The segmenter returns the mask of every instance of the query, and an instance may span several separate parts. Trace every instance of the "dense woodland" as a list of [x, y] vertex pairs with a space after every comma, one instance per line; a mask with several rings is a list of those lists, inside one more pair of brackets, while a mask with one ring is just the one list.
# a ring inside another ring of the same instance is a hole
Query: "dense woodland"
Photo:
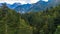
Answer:
[[[10, 9], [6, 6], [6, 4], [2, 4], [3, 6], [0, 7], [0, 34], [60, 34], [60, 28], [59, 27], [60, 27], [60, 6], [52, 7], [51, 8], [48, 8], [46, 10], [43, 10], [43, 11], [38, 11], [38, 12], [35, 12], [33, 11], [33, 12], [29, 12], [29, 13], [23, 13], [22, 15], [21, 13], [17, 12], [15, 10]], [[59, 30], [58, 29], [59, 29]], [[57, 30], [58, 30], [58, 31]]]

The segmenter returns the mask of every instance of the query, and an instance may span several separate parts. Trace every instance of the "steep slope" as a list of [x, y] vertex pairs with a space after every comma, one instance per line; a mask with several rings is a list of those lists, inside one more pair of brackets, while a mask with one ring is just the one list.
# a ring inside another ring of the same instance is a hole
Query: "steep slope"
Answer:
[[28, 11], [32, 5], [33, 4], [23, 4], [25, 5], [20, 5], [15, 8], [14, 10], [21, 12], [19, 13], [24, 13]]
[[29, 10], [30, 11], [34, 11], [35, 12], [43, 10], [47, 8], [48, 6], [48, 2], [40, 1], [34, 4], [33, 5]]
[[20, 11], [20, 13], [28, 12], [32, 11], [35, 12], [39, 11], [44, 10], [47, 8], [54, 7], [52, 6], [57, 6], [59, 4], [60, 0], [50, 0], [47, 2], [40, 0], [39, 2], [29, 5], [28, 4], [22, 5], [20, 7], [20, 5], [15, 8], [14, 10], [19, 11]]
[[15, 4], [10, 5], [12, 4], [7, 4], [7, 6], [11, 9], [13, 9], [22, 4], [18, 3], [13, 3]]
[[49, 2], [40, 1], [34, 4], [26, 4], [17, 6], [14, 10], [19, 11], [21, 12], [19, 13], [23, 13], [32, 11], [36, 12], [42, 10], [46, 9], [44, 8], [47, 7], [48, 3]]

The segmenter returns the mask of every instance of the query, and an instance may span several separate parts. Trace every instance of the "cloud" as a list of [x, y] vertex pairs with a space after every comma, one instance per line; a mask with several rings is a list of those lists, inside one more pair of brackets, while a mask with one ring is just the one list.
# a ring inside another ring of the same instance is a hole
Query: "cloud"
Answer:
[[0, 3], [4, 3], [4, 2], [12, 4], [16, 2], [18, 3], [25, 4], [29, 3], [32, 4], [30, 3], [35, 3], [39, 1], [40, 0], [0, 0]]
[[41, 0], [47, 2], [49, 1], [47, 0]]
[[35, 3], [40, 0], [30, 0], [30, 3]]

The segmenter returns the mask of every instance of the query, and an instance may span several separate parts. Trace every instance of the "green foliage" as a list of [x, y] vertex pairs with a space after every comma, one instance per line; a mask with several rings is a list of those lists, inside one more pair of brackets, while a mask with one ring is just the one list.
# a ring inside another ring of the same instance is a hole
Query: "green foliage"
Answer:
[[55, 34], [60, 34], [60, 25], [59, 25], [56, 30]]
[[[54, 7], [50, 9], [47, 8], [45, 11], [35, 12], [31, 12], [23, 14], [18, 13], [15, 11], [10, 9], [5, 5], [7, 4], [3, 4], [3, 5], [0, 9], [0, 34], [30, 34], [28, 33], [33, 34], [54, 34], [54, 33], [58, 34], [60, 32], [59, 29], [60, 27], [57, 26], [60, 25], [60, 6]], [[56, 29], [57, 29], [57, 30], [56, 31]]]
[[9, 9], [4, 5], [6, 4], [4, 4], [1, 9], [0, 12], [0, 27], [1, 25], [0, 30], [1, 33], [0, 34], [13, 34], [17, 33], [18, 29], [20, 24], [19, 25], [20, 21], [19, 23], [19, 18], [17, 14], [14, 10]]

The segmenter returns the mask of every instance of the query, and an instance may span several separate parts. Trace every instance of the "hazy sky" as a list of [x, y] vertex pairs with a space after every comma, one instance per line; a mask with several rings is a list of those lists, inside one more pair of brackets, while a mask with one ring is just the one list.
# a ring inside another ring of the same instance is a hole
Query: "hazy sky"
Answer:
[[[15, 3], [15, 2], [23, 4], [31, 3], [29, 4], [34, 3], [35, 3], [39, 1], [40, 0], [0, 0], [0, 3], [4, 3], [5, 2], [11, 4]], [[49, 0], [42, 0], [46, 2]]]

